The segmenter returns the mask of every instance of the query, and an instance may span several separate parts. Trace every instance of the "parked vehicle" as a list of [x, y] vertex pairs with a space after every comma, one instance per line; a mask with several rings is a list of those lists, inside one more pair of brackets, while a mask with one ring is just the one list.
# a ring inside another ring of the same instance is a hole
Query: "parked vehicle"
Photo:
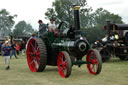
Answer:
[[95, 48], [99, 49], [100, 53], [102, 57], [102, 61], [104, 62], [109, 60], [112, 56], [114, 57], [118, 57], [122, 60], [126, 60], [128, 57], [128, 24], [116, 24], [109, 21], [107, 21], [107, 25], [104, 26], [104, 28], [107, 32], [106, 37], [99, 41], [101, 42], [99, 42], [101, 45], [102, 46], [94, 45]]

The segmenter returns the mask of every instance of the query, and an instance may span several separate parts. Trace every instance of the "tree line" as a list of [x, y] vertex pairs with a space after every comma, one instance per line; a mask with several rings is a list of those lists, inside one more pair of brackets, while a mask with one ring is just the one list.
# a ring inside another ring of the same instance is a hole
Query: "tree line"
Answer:
[[[120, 16], [117, 14], [112, 13], [107, 10], [106, 10], [102, 8], [97, 8], [95, 11], [91, 8], [93, 7], [88, 6], [87, 1], [85, 0], [79, 0], [79, 4], [81, 7], [79, 11], [80, 15], [80, 24], [82, 31], [89, 41], [89, 42], [93, 42], [97, 39], [103, 38], [105, 34], [104, 27], [105, 23], [106, 25], [106, 20], [116, 21], [114, 22], [119, 23], [121, 23], [119, 24], [123, 23], [121, 16]], [[52, 3], [52, 7], [47, 9], [47, 12], [45, 13], [46, 19], [54, 18], [56, 20], [56, 24], [58, 24], [62, 21], [65, 21], [69, 23], [69, 24], [73, 24], [74, 20], [73, 22], [73, 12], [72, 8], [73, 0], [56, 0]]]
[[0, 9], [0, 31], [2, 36], [11, 36], [16, 37], [18, 35], [29, 35], [34, 32], [34, 30], [31, 25], [32, 24], [28, 24], [23, 20], [24, 21], [19, 21], [14, 27], [15, 21], [14, 19], [19, 15], [11, 15], [6, 9], [2, 9], [1, 11]]
[[[93, 7], [88, 6], [88, 5], [86, 0], [79, 0], [79, 4], [81, 7], [79, 11], [80, 15], [80, 25], [83, 33], [87, 38], [90, 41], [88, 42], [93, 42], [97, 39], [103, 38], [105, 34], [104, 27], [105, 23], [106, 25], [106, 20], [111, 20], [121, 24], [124, 23], [122, 20], [121, 16], [120, 16], [117, 14], [112, 13], [107, 10], [103, 9], [104, 8], [99, 8], [94, 11], [92, 8]], [[7, 35], [11, 35], [15, 36], [20, 35], [25, 35], [30, 34], [34, 32], [34, 30], [31, 25], [32, 24], [29, 24], [24, 21], [19, 21], [14, 27], [15, 22], [14, 19], [18, 16], [16, 15], [10, 15], [10, 14], [6, 9], [2, 9], [0, 12], [0, 30], [4, 36]], [[46, 17], [45, 18], [49, 20], [50, 19], [52, 18], [55, 19], [56, 24], [58, 25], [60, 22], [65, 21], [69, 23], [70, 24], [74, 24], [74, 17], [72, 8], [73, 0], [56, 0], [52, 3], [52, 7], [47, 9], [46, 13], [45, 14]]]

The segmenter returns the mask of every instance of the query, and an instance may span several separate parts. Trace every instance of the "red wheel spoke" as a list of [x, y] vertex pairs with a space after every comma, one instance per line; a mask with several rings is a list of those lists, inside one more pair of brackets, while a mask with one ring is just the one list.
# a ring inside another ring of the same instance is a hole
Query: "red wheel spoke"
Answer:
[[38, 70], [39, 66], [38, 63], [35, 59], [34, 61], [35, 66]]
[[62, 55], [61, 60], [61, 62], [64, 62], [64, 55]]
[[59, 59], [59, 62], [62, 66], [63, 60], [63, 58], [61, 56]]
[[34, 50], [35, 51], [36, 50], [32, 43], [30, 44]]
[[35, 47], [36, 49], [37, 47], [36, 52], [38, 49], [39, 48], [37, 43], [35, 41]]
[[65, 76], [67, 72], [67, 68], [63, 67], [60, 67], [60, 71], [62, 76], [65, 77]]
[[38, 46], [36, 51], [39, 52], [39, 48]]
[[38, 56], [40, 56], [40, 53], [35, 54]]
[[98, 62], [96, 58], [95, 60], [95, 64], [98, 64]]
[[30, 57], [33, 57], [34, 53], [31, 52], [29, 53]]
[[34, 67], [34, 71], [37, 71], [37, 67], [35, 65]]
[[97, 63], [96, 65], [95, 63], [95, 73], [97, 71], [98, 67]]
[[[33, 57], [31, 62], [30, 63], [33, 67], [33, 71], [35, 71], [39, 68], [40, 58], [39, 58], [35, 56], [36, 57]], [[29, 53], [30, 55], [34, 55], [34, 53], [30, 52]], [[32, 47], [32, 44], [31, 45]]]
[[60, 66], [60, 71], [63, 72], [63, 68], [64, 67]]
[[65, 76], [67, 72], [67, 67], [64, 67], [63, 70]]
[[92, 67], [93, 72], [95, 72], [95, 64], [93, 64]]
[[64, 67], [68, 66], [67, 65], [67, 62], [63, 62], [62, 65]]
[[63, 61], [61, 57], [59, 57], [59, 62], [62, 62]]
[[70, 67], [67, 68], [67, 66], [70, 66], [70, 59], [69, 61], [70, 57], [66, 52], [60, 52], [58, 56], [57, 63], [60, 76], [64, 78], [67, 77], [69, 77], [71, 70], [68, 70], [72, 68]]
[[62, 66], [65, 67], [67, 67], [67, 61], [66, 60], [62, 62]]
[[37, 58], [36, 60], [39, 65], [40, 63], [40, 58]]
[[38, 65], [40, 65], [40, 61], [38, 59], [37, 61]]
[[33, 64], [35, 60], [31, 61], [31, 63], [29, 64]]
[[97, 66], [98, 63], [97, 56], [94, 50], [90, 50], [87, 56], [87, 61], [92, 63], [87, 64], [87, 67], [90, 73], [92, 74], [96, 74], [98, 67], [97, 68], [98, 64]]
[[29, 52], [30, 55], [33, 55], [35, 53]]
[[40, 58], [39, 57], [35, 58], [39, 61], [40, 61]]

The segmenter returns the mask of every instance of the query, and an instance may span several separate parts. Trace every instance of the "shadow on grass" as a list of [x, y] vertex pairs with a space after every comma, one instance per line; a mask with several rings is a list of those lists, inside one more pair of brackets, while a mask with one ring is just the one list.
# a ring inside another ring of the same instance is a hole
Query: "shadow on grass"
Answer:
[[56, 67], [46, 67], [45, 70], [45, 72], [58, 72], [58, 68]]
[[[87, 68], [86, 67], [86, 66], [82, 66], [82, 67], [78, 68], [77, 66], [73, 66], [72, 69], [70, 77], [73, 77], [71, 78], [76, 77], [74, 78], [79, 77], [79, 78], [83, 77], [87, 77], [88, 76], [93, 77], [94, 75], [93, 76], [89, 73]], [[59, 68], [50, 66], [49, 68], [49, 66], [47, 67], [46, 68], [44, 72], [45, 74], [49, 74], [48, 73], [52, 75], [59, 74], [58, 73], [58, 69]], [[83, 67], [86, 69], [83, 70]], [[54, 73], [55, 74], [53, 74], [53, 73]]]

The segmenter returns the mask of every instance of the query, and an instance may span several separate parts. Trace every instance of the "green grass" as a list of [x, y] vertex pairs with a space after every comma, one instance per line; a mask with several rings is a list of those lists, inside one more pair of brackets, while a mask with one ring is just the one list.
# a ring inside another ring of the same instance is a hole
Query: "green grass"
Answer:
[[102, 72], [98, 75], [93, 75], [89, 74], [87, 69], [86, 66], [87, 65], [84, 65], [79, 68], [77, 66], [73, 66], [72, 71], [72, 73], [70, 77], [65, 79], [60, 77], [58, 73], [58, 71], [57, 67], [55, 67], [47, 66], [45, 71], [40, 73], [34, 73], [30, 72], [30, 71], [27, 64], [26, 58], [19, 57], [21, 58], [17, 59], [14, 59], [16, 58], [11, 59], [11, 65], [10, 63], [11, 68], [9, 71], [5, 70], [5, 66], [3, 58], [0, 55], [0, 85], [128, 85], [128, 61], [120, 61], [117, 57], [116, 59], [112, 59], [108, 62], [103, 64]]

